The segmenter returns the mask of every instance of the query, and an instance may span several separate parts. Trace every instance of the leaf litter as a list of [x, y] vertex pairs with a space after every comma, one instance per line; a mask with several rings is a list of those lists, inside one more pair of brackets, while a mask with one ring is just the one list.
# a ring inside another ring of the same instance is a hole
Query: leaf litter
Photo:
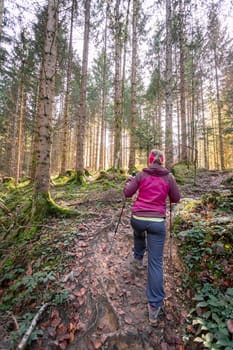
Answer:
[[[50, 314], [44, 316], [47, 320], [38, 325], [43, 329], [43, 336], [38, 338], [30, 348], [34, 350], [61, 349], [78, 349], [82, 350], [103, 349], [165, 349], [169, 350], [176, 349], [183, 349], [182, 328], [186, 316], [185, 298], [177, 284], [181, 270], [182, 265], [179, 260], [175, 245], [172, 250], [172, 262], [169, 256], [169, 240], [166, 244], [164, 259], [164, 281], [167, 294], [165, 302], [165, 311], [160, 315], [156, 328], [150, 325], [148, 319], [146, 293], [147, 265], [145, 256], [145, 268], [141, 271], [135, 270], [132, 261], [132, 249], [133, 237], [130, 222], [130, 209], [131, 203], [129, 202], [124, 210], [121, 222], [116, 233], [114, 232], [119, 214], [110, 208], [103, 208], [103, 215], [99, 208], [97, 221], [92, 218], [77, 226], [76, 238], [73, 245], [66, 247], [66, 253], [70, 253], [75, 259], [68, 274], [64, 275], [62, 280], [70, 296], [65, 306], [54, 307]], [[109, 254], [109, 248], [114, 238], [111, 252]]]
[[[146, 292], [147, 265], [145, 256], [145, 267], [142, 271], [135, 270], [132, 264], [132, 249], [133, 237], [130, 225], [130, 202], [128, 202], [122, 216], [118, 231], [114, 232], [119, 216], [121, 202], [117, 193], [111, 190], [111, 201], [106, 200], [105, 205], [98, 206], [98, 211], [95, 207], [96, 202], [88, 201], [87, 210], [91, 213], [91, 217], [80, 223], [76, 220], [65, 220], [53, 219], [52, 223], [56, 230], [69, 229], [72, 235], [76, 237], [71, 244], [62, 246], [66, 254], [72, 258], [64, 267], [63, 275], [61, 274], [60, 279], [69, 293], [69, 298], [65, 304], [51, 307], [43, 316], [37, 327], [44, 332], [30, 346], [30, 350], [77, 349], [81, 350], [104, 349], [113, 350], [117, 349], [148, 350], [152, 349], [161, 350], [183, 350], [185, 346], [182, 338], [184, 325], [189, 311], [189, 301], [194, 296], [191, 289], [184, 290], [182, 286], [183, 266], [178, 256], [176, 242], [173, 241], [171, 257], [170, 250], [169, 233], [167, 237], [164, 256], [164, 281], [166, 293], [165, 308], [160, 315], [156, 327], [152, 327], [148, 321]], [[27, 273], [30, 277], [32, 272], [34, 261], [32, 260], [27, 267]], [[227, 320], [228, 329], [232, 334], [232, 320]], [[200, 344], [196, 345], [189, 349], [200, 349]], [[109, 253], [109, 246], [113, 243], [112, 249]], [[206, 187], [202, 185], [200, 192]], [[117, 200], [113, 200], [115, 194]], [[53, 233], [54, 238], [57, 233]]]

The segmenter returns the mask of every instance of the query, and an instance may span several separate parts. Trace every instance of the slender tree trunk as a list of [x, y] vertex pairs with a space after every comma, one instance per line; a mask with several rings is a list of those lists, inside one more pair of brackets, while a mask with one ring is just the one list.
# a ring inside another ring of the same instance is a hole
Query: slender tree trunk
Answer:
[[9, 170], [10, 176], [15, 177], [16, 175], [16, 160], [17, 140], [18, 125], [19, 109], [20, 105], [19, 100], [19, 89], [17, 89], [16, 104], [16, 110], [13, 114], [13, 117], [12, 130], [10, 133], [12, 136], [10, 142], [11, 140], [10, 151], [10, 155]]
[[203, 91], [203, 83], [202, 78], [200, 82], [200, 86], [201, 92], [200, 90], [201, 96], [201, 111], [202, 121], [203, 135], [203, 139], [204, 157], [204, 168], [209, 169], [208, 159], [207, 152], [208, 134], [206, 129], [205, 116], [204, 96]]
[[24, 123], [25, 113], [25, 106], [26, 102], [25, 100], [26, 96], [25, 91], [24, 70], [24, 67], [22, 67], [22, 75], [20, 85], [20, 90], [19, 97], [20, 95], [19, 102], [19, 110], [18, 125], [17, 130], [18, 128], [17, 146], [16, 161], [16, 165], [15, 182], [17, 186], [19, 179], [21, 175], [22, 160], [23, 150]]
[[172, 124], [173, 126], [172, 115], [173, 106], [172, 99], [172, 48], [171, 25], [171, 0], [166, 0], [166, 119], [165, 142], [165, 152], [166, 166], [168, 169], [171, 168], [173, 161], [173, 137]]
[[186, 124], [185, 97], [185, 77], [184, 56], [184, 17], [183, 0], [179, 0], [179, 32], [180, 54], [180, 102], [181, 124], [181, 158], [183, 161], [187, 161], [187, 135]]
[[[33, 125], [32, 144], [32, 150], [31, 169], [30, 173], [31, 179], [31, 181], [34, 182], [35, 180], [36, 166], [36, 162], [38, 150], [37, 151], [38, 144], [38, 140], [39, 134], [38, 136], [37, 128], [39, 112], [39, 104], [41, 93], [41, 82], [39, 81], [37, 88], [37, 93], [35, 105], [34, 115], [33, 122], [32, 127]], [[39, 73], [40, 79], [42, 76], [42, 64], [41, 62], [40, 71], [40, 75]]]
[[121, 144], [122, 122], [122, 95], [121, 72], [121, 57], [122, 49], [121, 38], [122, 32], [121, 34], [120, 11], [120, 0], [116, 0], [115, 9], [115, 73], [114, 90], [115, 88], [114, 97], [114, 103], [115, 125], [114, 129], [115, 133], [114, 144], [114, 163], [113, 167], [115, 170], [119, 169], [120, 161]]
[[1, 42], [2, 27], [3, 19], [4, 5], [4, 0], [0, 0], [0, 40]]
[[129, 163], [128, 167], [130, 173], [135, 167], [135, 159], [136, 151], [135, 147], [136, 143], [135, 136], [135, 131], [137, 123], [137, 94], [136, 96], [137, 88], [137, 43], [137, 30], [138, 24], [139, 4], [139, 0], [133, 0], [133, 7], [132, 30], [132, 54], [131, 63], [132, 61], [131, 68], [131, 104], [130, 127], [130, 144], [129, 159]]
[[67, 170], [67, 158], [68, 140], [69, 118], [70, 90], [71, 74], [72, 52], [73, 27], [74, 14], [74, 10], [75, 0], [72, 0], [71, 16], [70, 25], [70, 30], [69, 43], [67, 68], [66, 77], [66, 89], [65, 94], [64, 109], [63, 124], [62, 147], [61, 168], [60, 173], [64, 175], [66, 170]]
[[161, 92], [160, 94], [161, 86], [160, 88], [161, 82], [161, 64], [160, 51], [159, 49], [158, 58], [158, 92], [159, 92], [157, 96], [157, 119], [156, 117], [157, 125], [157, 137], [156, 143], [158, 144], [158, 148], [161, 149], [162, 149], [162, 116], [161, 109], [162, 111]]
[[[129, 20], [130, 4], [130, 0], [128, 0], [127, 10], [126, 14], [126, 18], [122, 35], [123, 37], [123, 52], [122, 71], [122, 76], [121, 81], [122, 85], [121, 92], [122, 99], [121, 104], [121, 123], [122, 123], [124, 116], [124, 108], [125, 88], [125, 81], [126, 61], [127, 51], [128, 31], [129, 33], [128, 26]], [[119, 166], [123, 167], [123, 157], [124, 159], [123, 153], [125, 153], [125, 151], [123, 145], [123, 130], [121, 130], [121, 142], [120, 140], [121, 148], [120, 158], [119, 161], [120, 161]], [[121, 129], [123, 129], [122, 126]]]
[[85, 25], [84, 32], [83, 49], [82, 70], [81, 77], [80, 100], [79, 113], [78, 117], [77, 130], [77, 141], [76, 164], [76, 178], [78, 183], [82, 181], [82, 177], [84, 174], [84, 146], [85, 142], [86, 122], [86, 100], [87, 78], [88, 59], [89, 51], [89, 43], [90, 21], [90, 10], [91, 0], [85, 0]]
[[33, 200], [32, 215], [33, 218], [40, 218], [45, 216], [48, 210], [48, 206], [50, 198], [50, 167], [51, 139], [52, 117], [54, 106], [55, 84], [56, 58], [56, 39], [58, 15], [58, 0], [48, 0], [48, 7], [44, 49], [44, 55], [42, 63], [39, 100], [37, 122], [37, 128], [36, 165]]
[[217, 148], [218, 150], [217, 144], [216, 129], [214, 119], [214, 115], [213, 106], [211, 106], [211, 118], [212, 136], [212, 142], [213, 162], [213, 168], [215, 169], [219, 169], [219, 166], [217, 156]]
[[103, 57], [102, 80], [101, 101], [101, 118], [100, 116], [101, 124], [101, 134], [100, 143], [99, 164], [99, 170], [103, 170], [105, 168], [104, 155], [106, 129], [105, 126], [106, 104], [106, 83], [107, 71], [106, 73], [107, 68], [106, 63], [107, 65], [107, 45], [108, 21], [108, 17], [109, 5], [107, 4], [106, 6], [105, 23], [104, 40]]
[[219, 148], [220, 162], [221, 170], [223, 170], [225, 169], [224, 162], [224, 156], [223, 137], [222, 119], [221, 110], [221, 105], [219, 87], [218, 67], [218, 63], [217, 50], [215, 46], [214, 49], [214, 59], [215, 75], [216, 93], [217, 101], [217, 106], [218, 124], [218, 128], [219, 144]]

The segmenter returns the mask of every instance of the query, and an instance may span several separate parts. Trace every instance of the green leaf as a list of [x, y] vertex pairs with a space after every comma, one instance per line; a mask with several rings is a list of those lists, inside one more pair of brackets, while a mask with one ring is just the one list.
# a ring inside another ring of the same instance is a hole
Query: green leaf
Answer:
[[193, 298], [193, 300], [200, 301], [204, 300], [204, 299], [203, 295], [199, 294], [196, 294]]
[[203, 318], [207, 320], [210, 316], [212, 314], [211, 311], [208, 311], [202, 314], [202, 316]]
[[207, 342], [211, 342], [212, 341], [214, 337], [212, 333], [208, 332], [210, 333], [205, 334], [205, 336], [204, 336]]
[[197, 337], [193, 340], [196, 342], [203, 343], [204, 340], [201, 338], [199, 337]]
[[226, 292], [227, 295], [233, 296], [233, 288], [228, 288]]
[[204, 301], [199, 303], [195, 306], [200, 307], [207, 307], [209, 305], [208, 302], [207, 302]]
[[212, 314], [212, 318], [215, 322], [216, 321], [217, 324], [220, 324], [218, 323], [222, 321], [221, 320], [216, 313], [214, 313]]

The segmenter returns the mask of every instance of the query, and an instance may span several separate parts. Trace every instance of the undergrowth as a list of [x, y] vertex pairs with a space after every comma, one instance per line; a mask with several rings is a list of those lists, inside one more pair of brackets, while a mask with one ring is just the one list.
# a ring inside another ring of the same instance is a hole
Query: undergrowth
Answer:
[[[16, 187], [11, 183], [0, 184], [1, 201], [0, 212], [0, 251], [1, 255], [0, 266], [0, 325], [4, 324], [2, 337], [7, 334], [9, 348], [13, 350], [29, 326], [39, 307], [48, 302], [52, 305], [64, 304], [69, 299], [69, 294], [62, 281], [62, 277], [69, 273], [75, 257], [67, 253], [67, 247], [74, 245], [74, 241], [80, 238], [76, 228], [80, 222], [94, 215], [93, 210], [89, 211], [87, 205], [77, 206], [81, 214], [71, 218], [49, 216], [39, 223], [22, 224], [21, 215], [26, 205], [31, 201], [32, 187], [28, 181]], [[114, 190], [120, 193], [125, 176], [121, 174], [117, 180], [113, 182], [113, 175], [109, 174], [97, 182], [93, 180], [81, 187], [74, 183], [67, 183], [67, 177], [62, 185], [60, 178], [54, 179], [51, 188], [52, 197], [61, 205], [71, 202], [90, 200], [96, 197], [97, 193], [104, 193], [108, 190]], [[31, 335], [28, 344], [38, 337], [39, 331], [35, 329]], [[21, 228], [19, 234], [15, 234], [20, 226]]]
[[232, 207], [233, 199], [231, 191], [220, 193], [215, 192], [207, 194], [197, 201], [190, 201], [178, 212], [174, 222], [174, 228], [179, 246], [179, 252], [185, 265], [187, 277], [186, 280], [186, 289], [192, 290], [192, 301], [193, 307], [188, 317], [184, 335], [184, 339], [187, 345], [193, 341], [200, 344], [200, 348], [232, 350], [233, 346], [233, 337], [232, 333], [233, 313], [233, 242]]

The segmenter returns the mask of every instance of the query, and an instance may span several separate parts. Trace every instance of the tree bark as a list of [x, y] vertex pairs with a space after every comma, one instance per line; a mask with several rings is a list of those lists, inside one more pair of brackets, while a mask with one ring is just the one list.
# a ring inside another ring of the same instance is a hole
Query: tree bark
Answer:
[[104, 39], [103, 56], [102, 75], [102, 79], [101, 100], [101, 135], [100, 142], [99, 163], [99, 170], [103, 170], [105, 167], [105, 154], [104, 150], [106, 146], [105, 140], [106, 136], [105, 120], [106, 108], [106, 90], [107, 64], [107, 48], [108, 18], [109, 4], [106, 5], [105, 22]]
[[114, 95], [114, 110], [115, 118], [114, 129], [115, 133], [114, 144], [114, 163], [113, 167], [115, 170], [119, 169], [120, 161], [121, 144], [122, 122], [122, 95], [121, 72], [121, 57], [122, 51], [121, 36], [120, 9], [120, 0], [116, 0], [115, 9], [115, 67], [115, 77], [114, 86], [115, 90]]
[[173, 161], [173, 133], [172, 128], [173, 122], [172, 118], [173, 106], [172, 99], [173, 89], [172, 84], [173, 86], [172, 77], [172, 48], [171, 25], [171, 0], [166, 0], [166, 113], [165, 148], [165, 152], [166, 166], [169, 170], [171, 168]]
[[60, 171], [61, 174], [64, 175], [66, 170], [67, 170], [67, 161], [68, 139], [69, 117], [70, 92], [71, 73], [72, 53], [72, 48], [73, 30], [74, 10], [75, 0], [72, 0], [71, 16], [70, 23], [70, 30], [69, 43], [67, 64], [66, 81], [66, 88], [65, 95], [64, 108], [63, 125], [62, 146], [61, 168]]
[[135, 137], [135, 132], [137, 121], [137, 95], [136, 97], [137, 88], [137, 44], [138, 46], [137, 39], [138, 13], [139, 13], [139, 0], [133, 0], [133, 7], [132, 30], [132, 54], [131, 63], [132, 61], [131, 68], [131, 103], [130, 126], [130, 143], [129, 160], [129, 164], [128, 166], [130, 174], [134, 170], [135, 166], [135, 157], [136, 153], [135, 144], [136, 146]]
[[24, 68], [24, 64], [23, 62], [22, 69], [22, 75], [19, 90], [20, 88], [19, 97], [19, 110], [18, 125], [17, 127], [18, 131], [17, 142], [16, 163], [15, 183], [18, 184], [19, 179], [21, 175], [22, 162], [23, 148], [23, 139], [24, 129], [25, 109], [26, 102], [25, 83]]
[[2, 29], [3, 19], [4, 5], [4, 0], [0, 0], [0, 42], [1, 40]]
[[37, 135], [36, 140], [37, 144], [36, 149], [36, 166], [34, 188], [32, 214], [32, 218], [40, 218], [45, 216], [49, 207], [48, 202], [50, 199], [50, 165], [51, 143], [51, 130], [52, 126], [51, 123], [54, 106], [56, 59], [56, 39], [58, 15], [58, 0], [48, 0], [48, 7], [46, 29], [46, 34], [44, 46], [44, 54], [42, 64], [39, 100], [37, 122]]
[[184, 8], [183, 0], [179, 0], [179, 32], [180, 54], [180, 102], [181, 124], [181, 160], [183, 161], [187, 161], [187, 134], [186, 117], [185, 104], [186, 106], [185, 89], [185, 77], [184, 56]]
[[216, 94], [217, 111], [218, 121], [218, 126], [219, 144], [219, 148], [220, 162], [221, 170], [223, 170], [225, 169], [224, 162], [224, 156], [223, 137], [222, 119], [221, 110], [221, 105], [219, 87], [219, 83], [218, 68], [219, 70], [218, 64], [217, 49], [215, 45], [214, 50], [214, 62], [215, 74]]
[[82, 67], [81, 80], [80, 101], [78, 118], [77, 125], [77, 141], [76, 164], [76, 178], [77, 182], [82, 182], [82, 177], [84, 174], [84, 150], [86, 127], [86, 100], [87, 78], [88, 59], [89, 51], [89, 43], [90, 21], [90, 10], [91, 0], [85, 0], [85, 26], [84, 31], [83, 50]]

